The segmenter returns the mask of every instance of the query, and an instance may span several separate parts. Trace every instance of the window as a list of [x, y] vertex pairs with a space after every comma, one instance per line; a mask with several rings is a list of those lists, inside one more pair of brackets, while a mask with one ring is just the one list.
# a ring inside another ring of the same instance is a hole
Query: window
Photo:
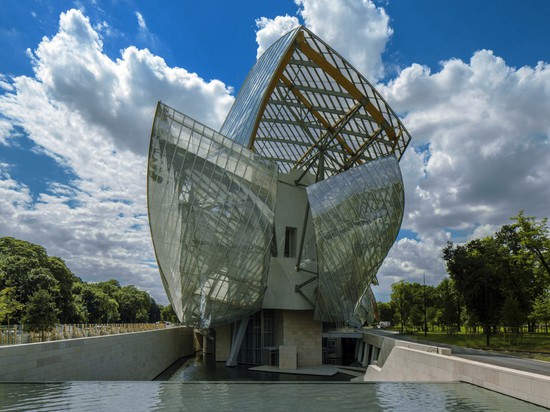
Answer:
[[293, 227], [285, 227], [285, 240], [284, 253], [284, 257], [289, 258], [295, 257], [296, 253], [297, 229]]

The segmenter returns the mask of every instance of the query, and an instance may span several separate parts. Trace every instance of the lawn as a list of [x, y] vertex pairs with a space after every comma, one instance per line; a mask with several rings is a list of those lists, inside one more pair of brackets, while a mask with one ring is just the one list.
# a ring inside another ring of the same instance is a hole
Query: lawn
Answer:
[[490, 346], [486, 347], [486, 337], [482, 334], [450, 333], [432, 332], [428, 332], [427, 337], [421, 332], [409, 336], [421, 341], [425, 340], [453, 345], [472, 348], [516, 352], [520, 353], [527, 357], [550, 362], [550, 335], [542, 334], [528, 334], [526, 333], [514, 336], [503, 334], [493, 334], [490, 338]]

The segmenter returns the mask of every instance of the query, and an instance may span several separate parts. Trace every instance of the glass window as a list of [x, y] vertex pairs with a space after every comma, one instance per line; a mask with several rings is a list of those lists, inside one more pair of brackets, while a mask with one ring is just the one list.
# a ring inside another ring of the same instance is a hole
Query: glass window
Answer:
[[285, 227], [285, 234], [284, 257], [287, 258], [291, 258], [296, 257], [296, 252], [297, 246], [296, 248], [297, 236], [297, 229], [294, 227]]

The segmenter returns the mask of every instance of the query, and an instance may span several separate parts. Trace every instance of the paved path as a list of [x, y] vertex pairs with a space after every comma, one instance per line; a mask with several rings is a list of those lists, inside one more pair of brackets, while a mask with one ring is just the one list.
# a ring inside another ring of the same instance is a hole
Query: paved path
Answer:
[[381, 330], [370, 330], [370, 332], [400, 340], [408, 341], [423, 344], [442, 347], [451, 349], [452, 355], [476, 361], [503, 367], [550, 376], [550, 362], [548, 362], [526, 359], [511, 355], [497, 352], [468, 348], [431, 341], [417, 339], [411, 336], [403, 335]]

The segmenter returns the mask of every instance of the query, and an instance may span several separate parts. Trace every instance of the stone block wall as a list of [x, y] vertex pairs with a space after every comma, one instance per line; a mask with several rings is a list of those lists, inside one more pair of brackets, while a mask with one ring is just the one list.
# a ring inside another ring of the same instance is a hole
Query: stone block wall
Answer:
[[322, 364], [322, 323], [318, 321], [313, 320], [313, 310], [294, 311], [286, 310], [283, 313], [283, 345], [292, 345], [296, 346], [298, 357], [298, 367], [307, 366], [314, 366]]
[[85, 380], [152, 380], [180, 357], [194, 354], [193, 337], [193, 330], [181, 326], [158, 330], [64, 340], [49, 342], [16, 345], [0, 347], [0, 381], [35, 382]]

